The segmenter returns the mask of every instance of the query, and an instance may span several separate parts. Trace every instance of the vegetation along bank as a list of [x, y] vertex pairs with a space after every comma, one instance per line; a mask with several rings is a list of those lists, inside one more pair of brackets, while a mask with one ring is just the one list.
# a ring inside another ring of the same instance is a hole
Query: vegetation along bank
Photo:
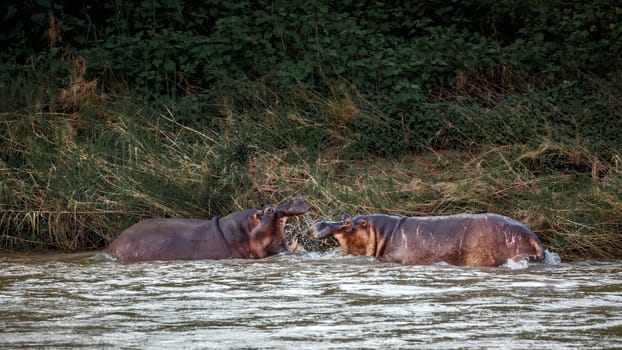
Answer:
[[0, 36], [0, 247], [13, 250], [44, 249], [70, 251], [103, 248], [127, 226], [145, 217], [211, 217], [269, 202], [279, 205], [295, 195], [304, 196], [312, 210], [288, 229], [309, 251], [334, 247], [334, 242], [315, 242], [308, 237], [307, 228], [317, 218], [338, 219], [344, 211], [352, 214], [376, 212], [412, 215], [440, 215], [467, 212], [496, 212], [521, 220], [541, 238], [545, 246], [566, 260], [622, 258], [622, 60], [622, 9], [616, 1], [570, 2], [465, 1], [445, 3], [406, 1], [282, 2], [260, 1], [48, 1], [21, 2], [9, 0], [0, 5], [5, 29]]

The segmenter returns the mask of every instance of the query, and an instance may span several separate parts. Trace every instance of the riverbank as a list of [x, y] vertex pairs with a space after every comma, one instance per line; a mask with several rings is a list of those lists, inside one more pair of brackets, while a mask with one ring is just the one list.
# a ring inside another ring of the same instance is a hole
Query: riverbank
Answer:
[[185, 217], [208, 218], [267, 203], [279, 204], [298, 194], [312, 206], [308, 216], [291, 224], [291, 232], [309, 249], [323, 249], [330, 245], [309, 240], [304, 232], [316, 218], [339, 218], [344, 211], [352, 214], [372, 212], [413, 215], [441, 215], [466, 212], [497, 212], [524, 222], [541, 237], [546, 247], [566, 260], [622, 258], [622, 138], [622, 65], [620, 59], [622, 9], [611, 0], [583, 4], [475, 3], [428, 4], [368, 2], [296, 1], [279, 4], [251, 1], [218, 3], [146, 1], [135, 7], [103, 2], [81, 8], [72, 2], [8, 2], [0, 58], [0, 249], [83, 251], [103, 248], [127, 226], [147, 217]]
[[[334, 246], [332, 242], [315, 242], [306, 233], [310, 223], [319, 218], [337, 219], [345, 212], [353, 214], [377, 212], [406, 215], [442, 215], [466, 212], [495, 212], [512, 217], [526, 224], [541, 238], [547, 249], [560, 255], [564, 261], [587, 259], [618, 259], [622, 257], [622, 165], [616, 152], [607, 160], [577, 143], [561, 143], [546, 139], [534, 144], [475, 145], [467, 149], [432, 149], [407, 153], [400, 157], [363, 156], [353, 158], [343, 151], [348, 147], [348, 129], [342, 125], [307, 125], [312, 121], [302, 116], [267, 110], [261, 116], [225, 111], [215, 119], [225, 126], [218, 130], [182, 124], [169, 108], [153, 109], [115, 96], [93, 96], [76, 111], [47, 112], [34, 107], [1, 114], [2, 135], [1, 192], [0, 243], [3, 248], [14, 250], [42, 249], [78, 251], [103, 248], [126, 227], [146, 217], [185, 217], [208, 218], [270, 202], [278, 204], [295, 195], [304, 196], [311, 208], [309, 215], [291, 222], [290, 236], [299, 240], [307, 250], [322, 250]], [[330, 128], [325, 147], [315, 149], [288, 137], [303, 128], [308, 132]]]

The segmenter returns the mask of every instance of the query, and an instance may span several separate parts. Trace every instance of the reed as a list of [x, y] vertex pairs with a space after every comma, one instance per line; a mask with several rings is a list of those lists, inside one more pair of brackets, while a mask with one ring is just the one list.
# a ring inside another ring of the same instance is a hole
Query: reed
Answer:
[[[392, 158], [356, 151], [362, 136], [354, 132], [351, 125], [361, 120], [389, 128], [384, 115], [352, 88], [340, 83], [326, 96], [301, 88], [285, 97], [260, 85], [246, 85], [247, 92], [224, 91], [209, 117], [185, 112], [172, 102], [148, 104], [128, 94], [103, 94], [96, 81], [87, 79], [78, 61], [70, 78], [54, 90], [49, 80], [31, 84], [47, 94], [21, 96], [13, 89], [6, 94], [22, 100], [23, 107], [13, 106], [0, 115], [0, 247], [14, 250], [37, 249], [79, 250], [103, 248], [128, 225], [149, 216], [208, 218], [270, 202], [277, 205], [296, 195], [303, 196], [312, 208], [308, 215], [290, 220], [287, 234], [308, 250], [321, 250], [336, 246], [333, 242], [316, 242], [308, 236], [308, 226], [318, 218], [338, 219], [343, 212], [352, 214], [376, 212], [409, 215], [441, 215], [468, 212], [495, 212], [519, 219], [538, 234], [550, 250], [560, 254], [564, 260], [622, 258], [622, 167], [616, 147], [603, 153], [574, 139], [556, 134], [553, 127], [538, 141], [523, 142], [513, 133], [506, 144], [464, 136], [461, 147], [440, 149], [427, 146]], [[529, 126], [530, 100], [524, 104], [498, 102], [488, 115], [512, 113], [513, 123]], [[455, 99], [439, 101], [465, 117], [484, 112], [477, 106]], [[477, 119], [483, 134], [492, 133], [498, 121], [495, 116], [489, 124]], [[461, 125], [451, 125], [444, 131], [454, 135], [466, 134]]]

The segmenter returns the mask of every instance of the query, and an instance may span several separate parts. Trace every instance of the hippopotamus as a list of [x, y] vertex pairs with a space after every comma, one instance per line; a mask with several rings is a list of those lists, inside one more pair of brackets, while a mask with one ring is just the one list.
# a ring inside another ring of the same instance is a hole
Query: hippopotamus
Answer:
[[415, 265], [427, 265], [441, 262], [462, 266], [499, 266], [507, 263], [508, 259], [525, 258], [529, 261], [542, 261], [544, 257], [544, 250], [538, 237], [524, 225], [508, 217], [487, 212], [486, 214], [463, 214], [443, 216], [412, 217], [406, 216], [395, 216], [380, 214], [360, 215], [353, 218], [347, 214], [342, 217], [342, 221], [318, 221], [312, 227], [312, 234], [317, 240], [331, 236], [335, 237], [346, 254], [371, 256], [383, 261]]
[[104, 250], [118, 261], [124, 263], [157, 260], [235, 259], [257, 259], [288, 251], [289, 249], [284, 230], [285, 223], [288, 217], [301, 215], [308, 211], [308, 207], [304, 199], [297, 197], [288, 203], [276, 209], [269, 205], [264, 206], [263, 210], [251, 209], [232, 213], [224, 217], [209, 220], [166, 218], [156, 218], [143, 220], [127, 228]]

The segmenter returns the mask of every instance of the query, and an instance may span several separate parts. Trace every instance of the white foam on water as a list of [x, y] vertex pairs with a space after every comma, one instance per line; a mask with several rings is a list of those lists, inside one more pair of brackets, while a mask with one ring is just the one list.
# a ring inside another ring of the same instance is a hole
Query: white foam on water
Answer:
[[[518, 256], [513, 258], [508, 259], [506, 263], [501, 266], [514, 270], [526, 269], [529, 265], [528, 258]], [[561, 259], [559, 255], [548, 250], [545, 251], [544, 263], [550, 265], [561, 265]]]
[[[529, 263], [517, 259], [500, 268], [468, 268], [443, 264], [419, 266], [379, 262], [367, 257], [343, 255], [339, 252], [330, 252], [325, 256], [288, 254], [257, 260], [233, 260], [158, 262], [123, 265], [104, 259], [53, 254], [37, 256], [23, 254], [0, 257], [0, 348], [145, 348], [166, 350], [175, 347], [192, 350], [208, 348], [229, 349], [249, 348], [258, 349], [505, 349], [537, 348], [560, 349], [620, 348], [622, 319], [622, 260], [570, 262], [555, 266]], [[558, 264], [557, 255], [547, 252], [549, 263]]]
[[523, 257], [520, 257], [520, 259], [516, 260], [516, 258], [511, 258], [507, 260], [506, 264], [502, 265], [512, 270], [516, 270], [525, 269], [528, 267], [528, 259]]
[[545, 256], [544, 261], [546, 264], [553, 265], [557, 265], [561, 264], [561, 259], [559, 255], [555, 253], [548, 251], [550, 250], [545, 250]]

